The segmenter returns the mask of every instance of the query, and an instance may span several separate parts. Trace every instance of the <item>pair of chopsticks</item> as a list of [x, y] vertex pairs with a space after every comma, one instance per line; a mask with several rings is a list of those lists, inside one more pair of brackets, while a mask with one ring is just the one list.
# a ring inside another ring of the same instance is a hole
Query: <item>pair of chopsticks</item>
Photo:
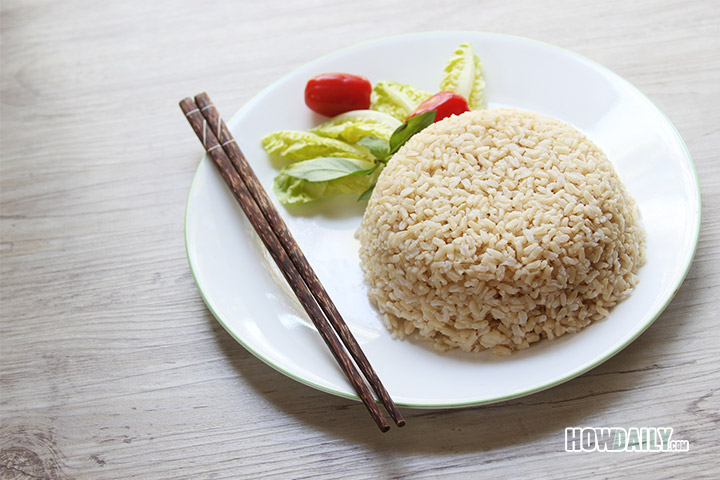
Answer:
[[381, 431], [386, 432], [390, 427], [374, 398], [365, 380], [370, 384], [396, 425], [403, 426], [405, 421], [335, 306], [266, 193], [206, 92], [192, 98], [187, 98], [180, 101], [180, 106], [200, 141], [234, 195], [250, 222], [286, 279], [340, 366]]

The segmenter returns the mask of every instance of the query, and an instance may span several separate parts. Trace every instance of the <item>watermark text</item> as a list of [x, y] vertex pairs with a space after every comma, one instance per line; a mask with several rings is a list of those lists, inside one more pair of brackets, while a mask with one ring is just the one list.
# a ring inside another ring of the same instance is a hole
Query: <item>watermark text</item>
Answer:
[[689, 452], [689, 440], [676, 440], [672, 438], [673, 432], [673, 427], [633, 427], [629, 428], [615, 427], [570, 427], [565, 429], [565, 451], [571, 452]]

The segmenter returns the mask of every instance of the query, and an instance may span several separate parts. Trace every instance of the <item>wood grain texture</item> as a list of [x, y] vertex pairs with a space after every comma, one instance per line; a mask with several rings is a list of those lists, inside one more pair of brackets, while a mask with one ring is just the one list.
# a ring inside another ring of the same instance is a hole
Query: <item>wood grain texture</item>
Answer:
[[[720, 134], [720, 10], [713, 1], [677, 2], [666, 0], [455, 2], [363, 2], [316, 0], [294, 4], [277, 0], [228, 2], [213, 1], [95, 2], [88, 0], [4, 0], [0, 10], [0, 478], [126, 479], [131, 478], [511, 478], [717, 478], [720, 417], [720, 336], [714, 334], [720, 311]], [[235, 111], [268, 84], [303, 63], [343, 47], [394, 34], [444, 29], [489, 31], [526, 36], [567, 48], [605, 65], [639, 87], [673, 121], [693, 156], [703, 196], [703, 223], [695, 260], [682, 287], [663, 315], [634, 343], [603, 365], [570, 382], [535, 395], [490, 406], [448, 411], [403, 409], [408, 426], [380, 435], [362, 404], [324, 394], [284, 377], [256, 359], [225, 333], [203, 304], [186, 261], [183, 237], [184, 205], [201, 150], [176, 105], [179, 98], [208, 90], [223, 111]], [[690, 453], [565, 454], [564, 427], [575, 426], [673, 426], [676, 438], [690, 441]]]

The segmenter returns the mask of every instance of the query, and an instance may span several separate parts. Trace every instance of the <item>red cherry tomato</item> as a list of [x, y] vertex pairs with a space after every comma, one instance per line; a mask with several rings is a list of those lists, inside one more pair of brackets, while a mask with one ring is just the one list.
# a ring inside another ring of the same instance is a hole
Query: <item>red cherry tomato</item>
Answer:
[[326, 73], [315, 76], [308, 81], [305, 90], [305, 103], [312, 110], [317, 113], [328, 116], [334, 116], [351, 110], [366, 109], [370, 108], [370, 97], [372, 90], [372, 86], [369, 80], [365, 77], [343, 73]]
[[454, 114], [458, 115], [465, 112], [469, 111], [467, 100], [462, 96], [454, 92], [448, 91], [442, 91], [423, 101], [408, 118], [430, 111], [436, 110], [435, 122], [441, 120]]

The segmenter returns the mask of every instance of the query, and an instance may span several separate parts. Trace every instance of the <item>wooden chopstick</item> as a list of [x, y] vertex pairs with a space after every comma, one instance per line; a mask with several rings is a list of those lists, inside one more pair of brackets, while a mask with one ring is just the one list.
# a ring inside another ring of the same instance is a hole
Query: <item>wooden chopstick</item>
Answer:
[[230, 188], [253, 227], [256, 231], [316, 327], [318, 331], [381, 431], [389, 431], [389, 426], [361, 375], [348, 355], [324, 315], [310, 289], [301, 276], [240, 176], [230, 160], [194, 101], [187, 97], [179, 103], [193, 129], [211, 158], [218, 168], [221, 175]]
[[383, 385], [375, 371], [345, 322], [283, 220], [272, 204], [268, 196], [215, 107], [206, 93], [201, 93], [195, 97], [196, 104], [207, 121], [210, 128], [219, 141], [266, 218], [272, 229], [289, 255], [296, 268], [311, 291], [336, 332], [395, 423], [399, 426], [405, 426], [405, 420]]

